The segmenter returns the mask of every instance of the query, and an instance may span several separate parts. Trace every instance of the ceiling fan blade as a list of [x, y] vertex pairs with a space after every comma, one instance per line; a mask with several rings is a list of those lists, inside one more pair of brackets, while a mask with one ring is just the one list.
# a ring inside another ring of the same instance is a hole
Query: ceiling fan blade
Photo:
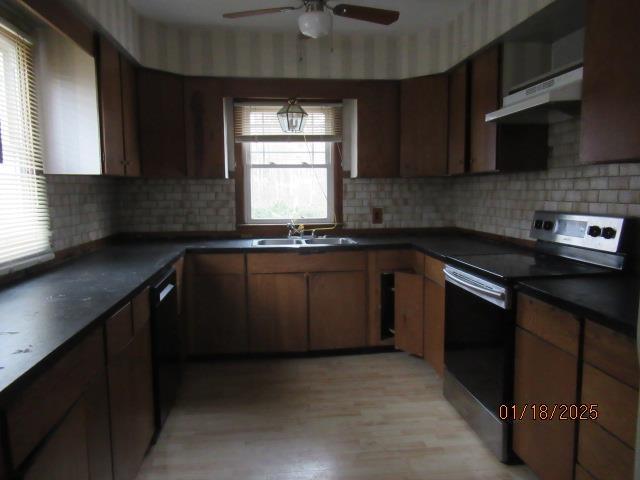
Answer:
[[397, 21], [399, 18], [400, 13], [397, 11], [360, 6], [343, 4], [339, 4], [333, 7], [333, 13], [338, 16], [385, 25], [389, 25]]
[[233, 19], [267, 14], [280, 13], [298, 9], [298, 7], [284, 6], [286, 7], [278, 7], [272, 8], [251, 10], [243, 11], [228, 13], [223, 14], [223, 18]]

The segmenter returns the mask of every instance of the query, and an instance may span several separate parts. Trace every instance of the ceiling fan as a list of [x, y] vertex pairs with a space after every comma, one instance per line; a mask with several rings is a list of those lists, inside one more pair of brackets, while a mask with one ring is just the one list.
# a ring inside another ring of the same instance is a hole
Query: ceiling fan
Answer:
[[332, 15], [384, 25], [389, 25], [397, 21], [400, 13], [397, 11], [361, 6], [342, 4], [331, 6], [327, 4], [327, 0], [303, 0], [299, 6], [288, 6], [242, 11], [222, 14], [224, 18], [233, 19], [259, 15], [287, 12], [302, 9], [306, 10], [298, 19], [298, 24], [300, 31], [304, 36], [312, 38], [319, 38], [329, 34], [332, 26]]

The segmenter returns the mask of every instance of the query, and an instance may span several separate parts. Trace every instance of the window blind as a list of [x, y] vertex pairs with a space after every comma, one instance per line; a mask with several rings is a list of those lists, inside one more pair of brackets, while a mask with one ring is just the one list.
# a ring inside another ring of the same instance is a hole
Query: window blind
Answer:
[[38, 119], [33, 60], [33, 47], [27, 39], [0, 23], [0, 132], [2, 159], [0, 166], [0, 274], [38, 261], [44, 257], [51, 257], [49, 238], [49, 222], [45, 180], [38, 128]]
[[316, 142], [340, 142], [342, 137], [342, 104], [300, 104], [308, 114], [303, 132], [297, 133], [283, 133], [277, 117], [277, 112], [285, 105], [286, 101], [281, 102], [240, 102], [234, 104], [234, 123], [235, 139], [237, 143], [248, 142], [298, 142], [304, 140]]

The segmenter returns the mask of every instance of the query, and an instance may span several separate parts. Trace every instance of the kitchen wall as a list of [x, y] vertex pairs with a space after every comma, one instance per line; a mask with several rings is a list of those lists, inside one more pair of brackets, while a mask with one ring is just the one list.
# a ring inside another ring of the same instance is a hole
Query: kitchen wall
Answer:
[[[454, 226], [517, 238], [528, 238], [529, 225], [534, 211], [540, 209], [616, 215], [640, 216], [640, 164], [619, 164], [592, 166], [578, 165], [580, 128], [578, 119], [552, 124], [549, 137], [550, 155], [548, 169], [544, 171], [513, 174], [493, 174], [447, 178], [407, 179], [344, 179], [343, 206], [345, 227], [351, 229], [392, 228], [413, 228]], [[47, 179], [51, 215], [52, 243], [56, 251], [120, 232], [201, 232], [214, 231], [229, 232], [235, 230], [235, 185], [233, 180], [206, 180], [184, 179], [161, 180], [49, 175]], [[371, 224], [372, 207], [382, 207], [384, 212], [383, 224]]]
[[585, 166], [578, 164], [580, 133], [579, 118], [551, 125], [549, 137], [550, 154], [548, 167], [546, 171], [515, 174], [501, 174], [454, 178], [446, 190], [443, 215], [449, 225], [518, 238], [527, 238], [533, 212], [538, 209], [629, 216], [640, 216], [640, 164], [620, 164]]
[[126, 232], [180, 232], [231, 231], [235, 230], [235, 184], [233, 180], [155, 179], [123, 179], [118, 182], [118, 199], [116, 215], [119, 230]]
[[102, 238], [117, 233], [118, 229], [115, 215], [118, 195], [117, 188], [117, 181], [111, 178], [94, 176], [46, 175], [49, 206], [52, 250], [58, 251]]
[[72, 0], [80, 9], [108, 32], [144, 66], [191, 75], [307, 78], [378, 79], [396, 79], [441, 72], [446, 70], [549, 4], [554, 0], [475, 0], [445, 26], [425, 28], [421, 31], [397, 36], [381, 35], [338, 35], [318, 41], [298, 41], [296, 33], [283, 33], [270, 31], [252, 32], [240, 29], [180, 27], [141, 17], [125, 0]]

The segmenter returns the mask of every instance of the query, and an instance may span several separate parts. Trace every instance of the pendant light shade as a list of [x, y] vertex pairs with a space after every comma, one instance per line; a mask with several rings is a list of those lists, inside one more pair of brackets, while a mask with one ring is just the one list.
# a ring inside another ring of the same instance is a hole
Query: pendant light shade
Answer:
[[298, 104], [296, 99], [290, 99], [287, 104], [280, 109], [277, 114], [278, 119], [283, 132], [290, 133], [299, 133], [303, 131], [308, 115], [306, 111]]

